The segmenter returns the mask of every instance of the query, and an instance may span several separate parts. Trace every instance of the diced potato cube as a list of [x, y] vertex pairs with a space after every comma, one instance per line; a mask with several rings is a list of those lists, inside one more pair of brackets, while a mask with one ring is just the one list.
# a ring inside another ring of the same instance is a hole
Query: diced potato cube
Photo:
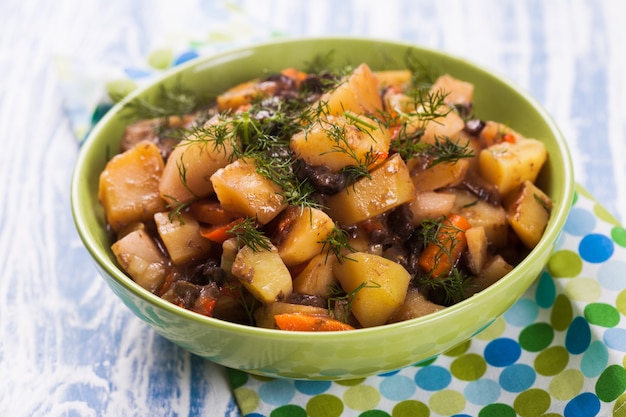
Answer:
[[337, 116], [323, 116], [312, 125], [293, 135], [290, 141], [290, 147], [295, 154], [309, 165], [318, 166], [324, 165], [336, 173], [347, 166], [371, 162], [370, 168], [387, 157], [391, 140], [388, 129], [374, 120], [362, 115], [358, 116], [351, 113], [347, 113], [353, 117]]
[[465, 232], [468, 250], [468, 268], [472, 274], [476, 275], [480, 274], [487, 259], [488, 240], [483, 226], [478, 226], [476, 227], [472, 227]]
[[168, 261], [166, 257], [159, 249], [155, 242], [145, 230], [145, 228], [140, 227], [129, 233], [113, 244], [111, 248], [119, 264], [130, 277], [139, 285], [149, 291], [155, 293], [160, 289], [164, 282], [168, 272]]
[[323, 246], [323, 242], [333, 230], [335, 226], [334, 221], [324, 212], [315, 208], [294, 208], [288, 211], [293, 212], [293, 219], [289, 220], [288, 230], [284, 231], [281, 235], [280, 243], [278, 247], [278, 252], [284, 263], [288, 266], [294, 266], [300, 264], [309, 260], [322, 251]]
[[343, 288], [348, 294], [355, 291], [351, 306], [354, 315], [363, 327], [370, 327], [385, 324], [392, 314], [404, 301], [411, 276], [402, 266], [395, 262], [377, 255], [361, 252], [350, 254], [351, 260], [336, 263], [333, 268], [335, 276]]
[[220, 111], [229, 110], [235, 110], [244, 105], [249, 104], [260, 97], [273, 93], [276, 89], [276, 83], [272, 81], [267, 81], [261, 82], [258, 80], [253, 80], [236, 85], [217, 97], [217, 103]]
[[501, 194], [505, 196], [522, 184], [526, 180], [534, 182], [547, 158], [547, 151], [545, 145], [540, 141], [533, 139], [525, 139], [514, 143], [504, 142], [493, 145], [481, 151], [479, 156], [480, 170], [481, 175], [488, 181], [497, 186]]
[[265, 224], [273, 219], [287, 206], [282, 195], [283, 190], [275, 183], [257, 172], [255, 162], [250, 159], [237, 159], [211, 176], [211, 181], [218, 199], [223, 207], [227, 210], [257, 219], [260, 224]]
[[331, 255], [327, 257], [326, 254], [318, 254], [310, 260], [306, 267], [293, 279], [293, 290], [298, 293], [312, 295], [317, 295], [325, 297], [329, 295], [331, 287], [335, 281], [333, 273], [333, 266], [337, 259]]
[[196, 259], [200, 259], [208, 255], [212, 248], [211, 242], [200, 235], [200, 227], [197, 221], [189, 213], [181, 213], [177, 216], [171, 216], [166, 212], [162, 212], [154, 214], [154, 220], [156, 224], [158, 233], [166, 248], [172, 262], [176, 265], [180, 265]]
[[185, 203], [197, 197], [203, 197], [213, 194], [213, 186], [209, 178], [219, 169], [226, 166], [229, 162], [233, 152], [233, 146], [228, 140], [221, 145], [215, 145], [212, 139], [195, 138], [190, 140], [184, 140], [175, 147], [167, 160], [159, 186], [159, 191], [162, 198], [169, 202], [178, 203]]
[[412, 182], [406, 165], [399, 154], [395, 154], [370, 173], [371, 179], [364, 177], [340, 192], [328, 198], [326, 205], [332, 218], [344, 225], [351, 225], [383, 213], [402, 204], [412, 201], [416, 194], [415, 188]]
[[398, 322], [419, 317], [439, 311], [446, 307], [437, 304], [427, 299], [415, 288], [411, 288], [408, 290], [404, 301], [400, 307], [394, 311], [388, 321], [390, 323]]
[[524, 245], [530, 249], [534, 248], [541, 238], [547, 225], [552, 207], [552, 201], [542, 190], [529, 181], [525, 181], [510, 197], [506, 203], [507, 218], [512, 228], [516, 233]]
[[434, 191], [442, 188], [455, 186], [461, 183], [465, 178], [469, 165], [469, 161], [465, 159], [459, 159], [458, 161], [452, 162], [442, 162], [434, 165], [422, 171], [419, 171], [412, 175], [412, 180], [418, 193], [426, 191]]
[[468, 297], [485, 289], [493, 284], [510, 272], [514, 268], [500, 255], [492, 255], [487, 261], [480, 274], [472, 279], [470, 283], [465, 290], [465, 296]]
[[434, 220], [449, 214], [452, 210], [454, 206], [456, 198], [455, 194], [451, 193], [428, 191], [424, 192], [418, 193], [414, 201], [410, 203], [409, 207], [413, 215], [413, 225], [418, 226], [423, 220]]
[[423, 135], [421, 141], [425, 143], [435, 143], [445, 137], [448, 137], [454, 141], [461, 133], [465, 125], [463, 120], [456, 111], [450, 109], [444, 106], [440, 111], [444, 115], [428, 121], [425, 126]]
[[502, 248], [507, 245], [509, 228], [507, 219], [506, 210], [500, 205], [494, 205], [471, 194], [459, 191], [455, 193], [456, 197], [455, 206], [452, 211], [465, 217], [473, 227], [483, 226], [489, 243], [498, 248]]
[[265, 304], [283, 300], [292, 293], [292, 279], [289, 271], [284, 263], [278, 254], [277, 248], [272, 245], [270, 251], [262, 249], [256, 251], [248, 246], [242, 247], [237, 254], [232, 267], [232, 273], [256, 299]]
[[382, 110], [382, 102], [380, 97], [378, 80], [367, 65], [363, 63], [360, 65], [336, 87], [330, 91], [322, 95], [320, 101], [328, 115], [340, 115], [347, 111], [353, 112], [359, 114], [363, 114], [378, 115]]
[[155, 213], [165, 210], [166, 204], [159, 194], [158, 187], [163, 170], [164, 163], [158, 148], [154, 143], [145, 141], [139, 143], [125, 152], [115, 156], [108, 162], [99, 179], [98, 197], [103, 206], [108, 223], [116, 233], [132, 223], [150, 220]]
[[459, 104], [471, 104], [473, 100], [474, 85], [468, 82], [457, 79], [448, 74], [444, 74], [438, 78], [432, 86], [430, 91], [433, 92], [439, 91], [445, 95], [445, 103], [454, 105]]
[[405, 69], [407, 70], [389, 70], [377, 71], [373, 72], [374, 76], [378, 79], [379, 85], [379, 89], [381, 89], [392, 86], [403, 88], [411, 82], [412, 74], [411, 70]]
[[492, 121], [486, 121], [484, 126], [480, 133], [479, 138], [483, 145], [483, 147], [488, 147], [504, 141], [509, 142], [516, 142], [525, 139], [522, 135], [503, 123]]
[[305, 305], [288, 303], [278, 301], [259, 307], [254, 313], [255, 320], [258, 327], [277, 329], [276, 322], [274, 318], [276, 315], [293, 313], [306, 314], [324, 317], [328, 317], [328, 310], [323, 308]]

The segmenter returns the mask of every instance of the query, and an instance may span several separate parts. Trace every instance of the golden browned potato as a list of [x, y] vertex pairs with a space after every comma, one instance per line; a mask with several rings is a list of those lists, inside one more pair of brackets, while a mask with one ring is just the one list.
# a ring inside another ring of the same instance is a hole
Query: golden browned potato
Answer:
[[232, 266], [232, 274], [237, 277], [243, 286], [258, 300], [265, 304], [283, 300], [292, 293], [292, 279], [289, 271], [278, 254], [277, 248], [270, 244], [270, 250], [261, 249], [255, 250], [248, 246], [242, 247], [237, 254]]
[[425, 297], [415, 288], [410, 288], [407, 292], [404, 302], [395, 310], [387, 322], [392, 323], [407, 320], [419, 317], [439, 311], [445, 308], [445, 307], [432, 302]]
[[362, 178], [355, 183], [329, 198], [326, 203], [331, 217], [340, 223], [346, 225], [351, 225], [381, 214], [386, 211], [413, 200], [416, 194], [415, 188], [410, 178], [406, 165], [399, 154], [395, 154], [371, 172], [371, 179], [366, 177]]
[[336, 278], [347, 293], [355, 292], [351, 305], [351, 311], [363, 327], [370, 327], [384, 324], [392, 314], [404, 301], [411, 276], [402, 266], [395, 262], [377, 255], [361, 252], [350, 254], [350, 259], [335, 264], [333, 268]]
[[506, 203], [507, 220], [524, 245], [530, 249], [534, 248], [541, 238], [544, 232], [548, 222], [553, 203], [547, 195], [530, 181], [525, 181], [510, 197]]
[[359, 114], [363, 114], [378, 115], [382, 110], [382, 103], [379, 92], [378, 85], [378, 80], [369, 67], [365, 64], [361, 64], [348, 76], [343, 80], [333, 89], [325, 94], [320, 98], [320, 102], [328, 115], [340, 115], [347, 111]]
[[249, 159], [238, 159], [225, 167], [217, 170], [211, 177], [211, 181], [218, 199], [224, 209], [256, 219], [261, 224], [266, 224], [276, 217], [287, 206], [282, 195], [283, 190], [275, 183], [257, 172], [255, 160]]
[[113, 157], [107, 164], [100, 176], [99, 183], [98, 197], [104, 209], [108, 224], [116, 233], [132, 223], [149, 221], [155, 213], [166, 210], [166, 203], [161, 197], [158, 190], [159, 182], [163, 171], [164, 163], [158, 148], [153, 142], [142, 141], [127, 151]]
[[278, 249], [278, 253], [285, 264], [290, 267], [300, 264], [309, 260], [322, 251], [323, 246], [323, 242], [333, 230], [335, 226], [334, 222], [324, 211], [314, 208], [294, 207], [286, 210], [293, 212], [293, 219], [290, 220], [288, 228], [282, 236]]
[[447, 104], [455, 105], [460, 104], [464, 105], [471, 104], [473, 100], [474, 84], [460, 80], [448, 74], [445, 74], [437, 78], [437, 79], [430, 89], [431, 93], [437, 92], [438, 91], [445, 95], [444, 102]]
[[166, 248], [171, 260], [174, 264], [179, 265], [207, 256], [211, 252], [212, 246], [210, 241], [201, 236], [199, 223], [189, 213], [182, 213], [172, 216], [166, 212], [163, 212], [154, 214], [154, 220], [156, 224], [158, 233]]
[[332, 286], [336, 281], [333, 272], [333, 266], [337, 260], [333, 255], [327, 256], [326, 254], [320, 253], [312, 258], [307, 264], [305, 268], [293, 279], [293, 290], [298, 293], [312, 295], [317, 295], [325, 297], [329, 295]]

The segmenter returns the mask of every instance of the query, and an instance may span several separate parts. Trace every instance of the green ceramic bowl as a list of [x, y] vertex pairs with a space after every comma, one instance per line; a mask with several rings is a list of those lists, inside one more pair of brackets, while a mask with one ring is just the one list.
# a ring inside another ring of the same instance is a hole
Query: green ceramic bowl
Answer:
[[175, 306], [146, 291], [127, 277], [117, 265], [112, 254], [102, 209], [97, 198], [98, 178], [108, 158], [117, 149], [127, 120], [121, 106], [114, 107], [93, 130], [80, 151], [71, 186], [71, 204], [77, 230], [102, 276], [110, 287], [134, 313], [166, 338], [199, 356], [226, 366], [265, 376], [301, 379], [342, 379], [362, 377], [393, 370], [426, 360], [447, 350], [475, 335], [506, 311], [527, 289], [541, 273], [556, 243], [567, 216], [573, 196], [574, 181], [570, 156], [563, 136], [541, 106], [524, 92], [501, 78], [464, 60], [440, 52], [403, 43], [359, 38], [316, 38], [285, 40], [247, 47], [195, 60], [175, 69], [150, 86], [134, 93], [130, 98], [139, 95], [147, 98], [156, 96], [161, 85], [171, 86], [178, 82], [202, 94], [219, 92], [240, 82], [290, 66], [303, 67], [315, 57], [333, 51], [335, 65], [367, 63], [374, 69], [403, 68], [406, 52], [411, 48], [417, 58], [439, 70], [475, 84], [475, 109], [478, 117], [504, 122], [527, 136], [542, 139], [549, 151], [549, 160], [538, 181], [556, 203], [550, 221], [541, 242], [512, 272], [491, 287], [468, 299], [444, 310], [424, 317], [389, 325], [346, 332], [287, 332], [244, 326], [202, 316]]

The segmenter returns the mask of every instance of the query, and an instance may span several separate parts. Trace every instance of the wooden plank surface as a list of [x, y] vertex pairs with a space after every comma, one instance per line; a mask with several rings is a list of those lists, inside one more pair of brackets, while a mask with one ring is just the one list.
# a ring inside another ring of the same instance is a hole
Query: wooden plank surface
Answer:
[[[49, 416], [150, 415], [173, 416], [235, 416], [239, 414], [221, 368], [199, 359], [163, 339], [134, 317], [105, 285], [96, 272], [75, 231], [69, 206], [69, 182], [78, 147], [67, 113], [66, 100], [54, 63], [56, 55], [74, 57], [93, 73], [146, 57], [153, 39], [192, 23], [197, 27], [209, 22], [196, 21], [206, 4], [200, 1], [155, 2], [146, 0], [106, 0], [43, 2], [35, 0], [3, 0], [0, 4], [0, 137], [3, 145], [0, 160], [0, 415]], [[525, 88], [546, 107], [568, 139], [575, 164], [576, 177], [612, 214], [626, 221], [626, 46], [626, 1], [553, 0], [337, 1], [242, 0], [232, 2], [254, 23], [277, 33], [294, 36], [337, 34], [361, 35], [404, 40], [447, 51], [492, 69]]]

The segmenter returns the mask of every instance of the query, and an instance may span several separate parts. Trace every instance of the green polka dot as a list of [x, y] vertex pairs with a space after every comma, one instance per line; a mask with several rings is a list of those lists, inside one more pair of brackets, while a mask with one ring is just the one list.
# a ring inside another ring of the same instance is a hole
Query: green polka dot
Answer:
[[391, 417], [389, 413], [379, 410], [370, 410], [359, 414], [359, 416], [357, 417]]
[[459, 357], [452, 362], [450, 366], [450, 372], [457, 378], [466, 381], [473, 381], [477, 380], [484, 375], [487, 367], [485, 359], [477, 354], [471, 353]]
[[613, 407], [613, 410], [612, 417], [626, 417], [626, 394], [622, 394], [616, 401]]
[[534, 367], [537, 372], [538, 373], [545, 376], [552, 376], [556, 375], [564, 370], [569, 360], [569, 355], [564, 346], [554, 346], [549, 348], [548, 348], [537, 355], [534, 362]]
[[432, 357], [423, 361], [418, 362], [413, 365], [413, 366], [418, 367], [422, 367], [427, 366], [433, 363], [437, 360], [438, 356], [439, 355]]
[[117, 101], [124, 97], [136, 88], [137, 88], [137, 84], [131, 80], [127, 79], [120, 79], [111, 81], [106, 84], [106, 89], [107, 93], [112, 100]]
[[460, 355], [466, 352], [469, 348], [471, 344], [471, 340], [466, 340], [468, 341], [463, 342], [456, 346], [445, 352], [444, 355], [449, 356], [455, 357]]
[[422, 402], [415, 400], [405, 400], [407, 401], [402, 401], [395, 405], [392, 410], [392, 417], [430, 417], [430, 410], [427, 405]]
[[626, 247], [626, 229], [620, 226], [615, 226], [611, 231], [611, 238], [619, 245], [623, 247]]
[[452, 390], [442, 390], [432, 394], [429, 401], [429, 405], [432, 411], [441, 415], [448, 416], [460, 413], [466, 407], [466, 400], [462, 393]]
[[279, 407], [275, 409], [270, 413], [269, 417], [307, 417], [307, 412], [301, 407], [297, 405], [285, 405]]
[[503, 334], [506, 328], [506, 322], [503, 317], [499, 317], [481, 332], [474, 337], [477, 339], [486, 341], [495, 339]]
[[601, 401], [608, 402], [614, 401], [626, 391], [626, 369], [618, 365], [611, 365], [605, 369], [597, 380], [595, 388], [596, 394]]
[[526, 327], [520, 332], [519, 341], [520, 346], [527, 351], [534, 352], [538, 352], [544, 349], [550, 345], [554, 337], [554, 331], [552, 326], [546, 323], [536, 323]]
[[549, 409], [551, 402], [550, 395], [545, 391], [541, 389], [530, 389], [518, 395], [514, 401], [513, 405], [514, 409], [520, 417], [537, 417], [541, 416]]
[[241, 388], [234, 389], [233, 392], [238, 404], [240, 412], [244, 415], [251, 413], [256, 410], [260, 402], [260, 399], [257, 393], [251, 389], [240, 387]]
[[578, 369], [568, 369], [553, 377], [549, 385], [549, 391], [554, 399], [564, 401], [572, 399], [581, 392], [584, 384], [584, 376]]
[[590, 324], [592, 324], [604, 327], [614, 327], [619, 323], [620, 319], [619, 311], [613, 306], [605, 303], [593, 303], [587, 305], [584, 309], [584, 316]]
[[148, 62], [150, 66], [156, 69], [163, 70], [168, 68], [171, 66], [174, 56], [172, 50], [168, 49], [158, 49], [149, 54], [148, 58]]
[[617, 225], [619, 225], [619, 221], [603, 206], [597, 203], [594, 207], [594, 212], [598, 218], [610, 224]]
[[356, 410], [367, 410], [375, 407], [380, 401], [380, 394], [376, 388], [368, 385], [359, 385], [348, 388], [345, 392], [343, 396], [344, 403], [350, 408]]
[[550, 258], [548, 262], [547, 267], [551, 275], [555, 278], [562, 278], [564, 277], [569, 278], [577, 276], [582, 270], [583, 263], [578, 253], [570, 250], [561, 250], [554, 253]]
[[568, 280], [565, 289], [568, 296], [572, 301], [593, 302], [599, 299], [602, 294], [602, 289], [597, 279], [580, 277]]
[[496, 404], [491, 404], [481, 409], [478, 414], [478, 417], [516, 417], [516, 413], [514, 409], [508, 405], [499, 403], [494, 403]]
[[626, 315], [626, 289], [620, 292], [616, 298], [615, 304], [617, 308], [617, 309], [621, 314]]
[[552, 310], [551, 315], [551, 323], [554, 330], [561, 331], [567, 329], [571, 322], [573, 318], [573, 311], [571, 303], [567, 296], [560, 294], [556, 297]]
[[231, 385], [232, 389], [235, 389], [245, 385], [249, 378], [249, 374], [242, 371], [230, 368], [226, 368], [227, 375]]
[[364, 378], [354, 378], [356, 379], [352, 379], [340, 380], [336, 381], [337, 384], [345, 386], [355, 386], [360, 384], [366, 379]]
[[[313, 397], [306, 403], [306, 410], [309, 416], [310, 417], [338, 417], [344, 412], [344, 406], [342, 400], [335, 396], [328, 394], [321, 394]], [[242, 411], [243, 415], [247, 414]]]

